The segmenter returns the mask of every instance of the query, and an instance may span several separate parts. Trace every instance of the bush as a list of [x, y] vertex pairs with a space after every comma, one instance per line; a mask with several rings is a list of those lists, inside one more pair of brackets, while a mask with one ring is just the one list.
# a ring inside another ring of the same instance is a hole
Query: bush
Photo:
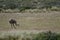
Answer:
[[55, 34], [57, 33], [53, 33], [50, 31], [46, 33], [41, 33], [37, 34], [37, 36], [33, 39], [36, 40], [59, 40], [60, 39], [60, 35]]
[[20, 10], [20, 12], [25, 10], [26, 9], [30, 9], [32, 7], [21, 7]]
[[0, 9], [0, 13], [2, 11], [1, 7]]

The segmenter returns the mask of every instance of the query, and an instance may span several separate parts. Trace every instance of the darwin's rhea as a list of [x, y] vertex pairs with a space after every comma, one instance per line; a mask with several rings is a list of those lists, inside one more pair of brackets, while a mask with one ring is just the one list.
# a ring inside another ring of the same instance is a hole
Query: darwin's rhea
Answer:
[[15, 25], [16, 27], [17, 25], [17, 21], [14, 19], [10, 19], [9, 22], [11, 25], [11, 27], [14, 27], [16, 29]]

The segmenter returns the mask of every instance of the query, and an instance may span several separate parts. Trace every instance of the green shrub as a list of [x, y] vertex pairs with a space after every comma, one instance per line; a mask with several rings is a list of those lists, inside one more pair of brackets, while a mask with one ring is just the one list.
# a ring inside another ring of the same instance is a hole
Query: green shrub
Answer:
[[46, 33], [41, 33], [37, 34], [37, 36], [33, 39], [36, 40], [59, 40], [60, 39], [60, 35], [59, 38], [56, 33], [53, 33], [50, 31]]
[[0, 9], [0, 13], [2, 11], [1, 7]]
[[32, 7], [21, 7], [20, 10], [20, 12], [25, 10], [26, 9], [30, 9]]

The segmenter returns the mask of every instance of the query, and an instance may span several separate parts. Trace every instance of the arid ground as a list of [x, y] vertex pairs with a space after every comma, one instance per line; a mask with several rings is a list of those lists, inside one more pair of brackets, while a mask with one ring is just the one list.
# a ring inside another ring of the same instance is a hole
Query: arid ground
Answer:
[[15, 27], [17, 28], [13, 30], [40, 30], [38, 31], [43, 30], [49, 30], [53, 31], [60, 32], [59, 29], [60, 31], [60, 12], [54, 12], [56, 11], [52, 12], [48, 12], [34, 13], [35, 12], [31, 13], [27, 12], [23, 13], [0, 13], [0, 31], [5, 30], [12, 30], [14, 29], [10, 27], [12, 26], [9, 24], [9, 19], [13, 18], [16, 19], [16, 20], [19, 25], [20, 26]]

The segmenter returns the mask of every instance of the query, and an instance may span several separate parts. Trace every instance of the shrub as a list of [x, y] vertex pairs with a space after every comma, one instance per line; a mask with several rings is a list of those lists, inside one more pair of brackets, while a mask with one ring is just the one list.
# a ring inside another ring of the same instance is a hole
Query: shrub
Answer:
[[34, 40], [57, 40], [58, 39], [59, 40], [60, 37], [59, 36], [58, 38], [56, 33], [53, 33], [50, 31], [46, 33], [41, 33], [37, 34], [37, 35]]
[[2, 11], [1, 7], [0, 9], [0, 13]]
[[20, 10], [20, 12], [25, 10], [26, 9], [30, 9], [32, 7], [21, 7]]

